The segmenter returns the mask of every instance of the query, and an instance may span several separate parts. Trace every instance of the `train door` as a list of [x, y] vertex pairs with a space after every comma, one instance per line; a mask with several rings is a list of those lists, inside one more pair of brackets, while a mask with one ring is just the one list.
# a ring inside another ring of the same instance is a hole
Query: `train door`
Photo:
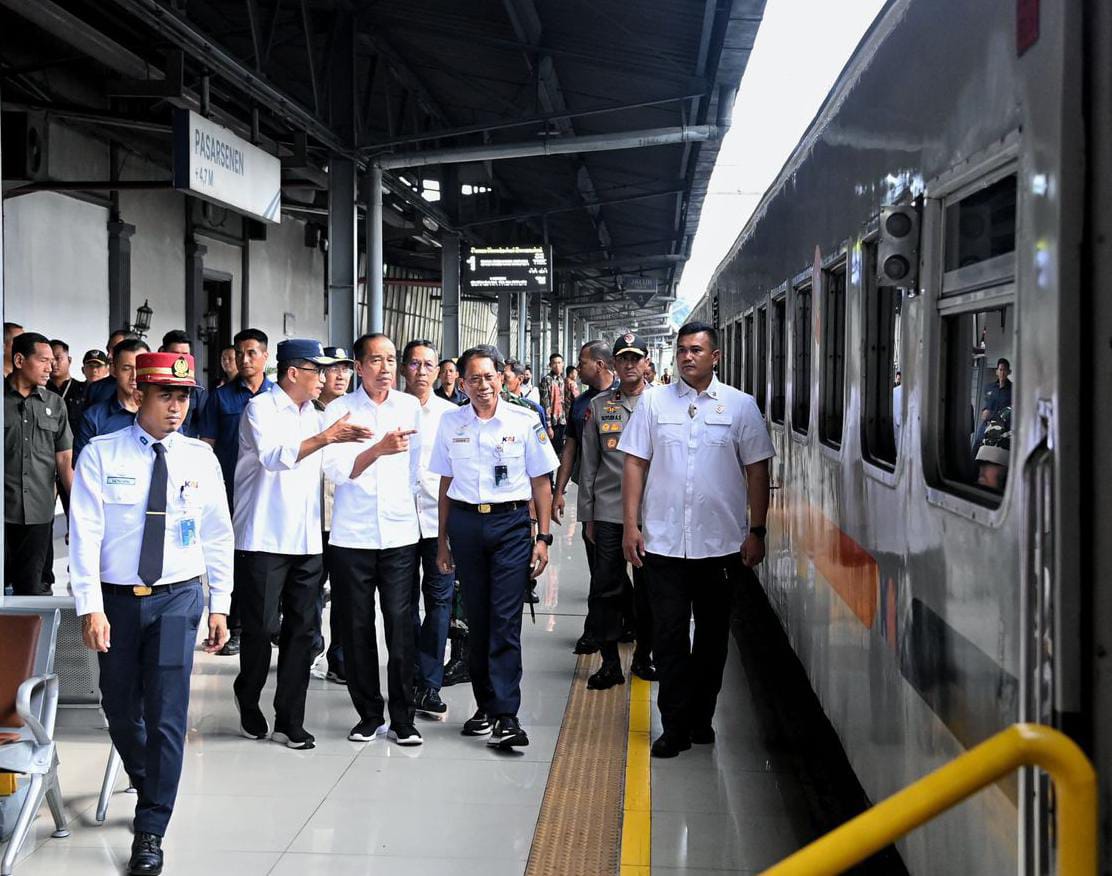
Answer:
[[220, 354], [222, 349], [231, 344], [231, 330], [232, 280], [230, 275], [220, 272], [205, 270], [203, 282], [204, 298], [206, 305], [205, 319], [206, 335], [203, 362], [198, 363], [203, 370], [203, 374], [198, 374], [198, 382], [206, 387], [212, 385], [221, 377]]

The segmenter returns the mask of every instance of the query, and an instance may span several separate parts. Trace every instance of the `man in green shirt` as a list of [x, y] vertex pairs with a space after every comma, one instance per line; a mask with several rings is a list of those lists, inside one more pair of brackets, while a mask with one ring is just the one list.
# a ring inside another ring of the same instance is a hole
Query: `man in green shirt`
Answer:
[[5, 381], [4, 405], [5, 551], [5, 586], [11, 586], [15, 595], [50, 595], [42, 582], [44, 562], [52, 540], [56, 481], [66, 496], [70, 491], [73, 475], [71, 455], [72, 439], [65, 403], [59, 395], [47, 389], [54, 357], [48, 339], [39, 333], [26, 332], [14, 338], [12, 344], [12, 371]]

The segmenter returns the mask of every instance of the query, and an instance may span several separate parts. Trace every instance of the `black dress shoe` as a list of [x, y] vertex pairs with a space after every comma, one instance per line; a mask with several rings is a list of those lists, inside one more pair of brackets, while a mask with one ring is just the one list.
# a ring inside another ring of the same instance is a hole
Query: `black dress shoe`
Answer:
[[583, 634], [577, 641], [572, 652], [579, 655], [584, 655], [596, 653], [600, 650], [600, 645], [593, 637], [588, 634]]
[[646, 681], [656, 681], [658, 677], [657, 671], [651, 659], [637, 656], [635, 656], [631, 663], [630, 669], [631, 673]]
[[699, 744], [713, 744], [716, 739], [715, 729], [709, 725], [692, 729], [690, 736], [692, 743]]
[[621, 670], [621, 666], [619, 662], [604, 661], [599, 669], [587, 679], [587, 688], [593, 690], [605, 690], [625, 682], [625, 678]]
[[235, 656], [239, 654], [241, 646], [240, 641], [240, 635], [237, 633], [232, 633], [222, 649], [217, 652], [218, 656]]
[[685, 738], [674, 738], [667, 735], [662, 735], [651, 745], [651, 756], [658, 758], [672, 758], [677, 756], [681, 752], [691, 749], [691, 742]]
[[162, 837], [154, 834], [140, 832], [135, 835], [128, 867], [128, 876], [157, 876], [162, 873], [164, 858], [161, 847]]

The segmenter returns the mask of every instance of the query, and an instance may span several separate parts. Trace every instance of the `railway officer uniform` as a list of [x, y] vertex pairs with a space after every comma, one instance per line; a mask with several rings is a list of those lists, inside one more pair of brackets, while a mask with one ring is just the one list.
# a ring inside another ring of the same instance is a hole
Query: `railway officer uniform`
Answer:
[[[654, 655], [659, 678], [658, 702], [664, 735], [652, 747], [655, 756], [673, 756], [694, 742], [713, 742], [712, 720], [727, 655], [731, 597], [725, 574], [726, 564], [735, 561], [748, 532], [746, 467], [775, 456], [767, 428], [753, 397], [722, 383], [713, 374], [706, 389], [698, 392], [683, 380], [648, 391], [622, 432], [616, 449], [649, 462], [642, 503], [644, 559], [654, 623]], [[692, 614], [695, 621], [694, 644], [689, 633]]]
[[[528, 745], [528, 738], [515, 719], [520, 705], [522, 608], [529, 583], [533, 544], [529, 505], [532, 495], [531, 478], [550, 475], [559, 463], [534, 411], [499, 398], [492, 416], [486, 420], [479, 418], [473, 405], [443, 414], [428, 469], [450, 480], [445, 496], [449, 506], [446, 533], [461, 584], [470, 637], [469, 669], [478, 711], [464, 726], [464, 735], [485, 735], [492, 732], [491, 745]], [[536, 537], [551, 545], [552, 537], [546, 533]]]
[[[603, 667], [588, 679], [588, 688], [605, 689], [624, 682], [618, 659], [617, 645], [623, 634], [623, 619], [628, 610], [627, 594], [631, 587], [622, 548], [623, 528], [622, 486], [625, 454], [618, 448], [619, 440], [647, 388], [635, 395], [623, 394], [620, 384], [594, 396], [580, 434], [581, 460], [576, 517], [582, 525], [593, 521], [594, 539], [594, 563], [590, 583], [587, 633], [599, 644], [603, 657]], [[657, 680], [652, 661], [652, 614], [642, 568], [633, 567], [635, 650], [630, 671], [644, 679]], [[615, 360], [624, 353], [634, 353], [644, 358], [648, 355], [647, 346], [633, 333], [618, 337], [613, 349]]]
[[[194, 650], [205, 601], [200, 575], [208, 574], [210, 624], [205, 649], [211, 652], [223, 645], [232, 584], [233, 534], [219, 465], [209, 445], [173, 431], [159, 439], [146, 430], [143, 407], [135, 423], [125, 429], [91, 439], [78, 461], [70, 508], [72, 589], [77, 613], [87, 625], [105, 616], [111, 632], [99, 654], [102, 705], [113, 743], [138, 794], [134, 823], [135, 836], [130, 874], [161, 873], [161, 842], [172, 813], [181, 771]], [[192, 356], [146, 352], [136, 358], [139, 385], [190, 388], [195, 385]]]

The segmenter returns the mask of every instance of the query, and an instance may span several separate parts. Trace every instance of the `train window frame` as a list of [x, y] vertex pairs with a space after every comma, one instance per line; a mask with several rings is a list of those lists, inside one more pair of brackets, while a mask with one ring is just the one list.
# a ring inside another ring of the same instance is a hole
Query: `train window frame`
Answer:
[[731, 323], [731, 346], [733, 359], [730, 372], [731, 379], [730, 384], [735, 387], [739, 387], [742, 376], [744, 351], [741, 334], [742, 330], [742, 318], [740, 317]]
[[[784, 283], [770, 295], [770, 319], [769, 366], [770, 380], [769, 417], [772, 424], [783, 429], [787, 428], [788, 405], [787, 386], [788, 358], [788, 308], [787, 296], [788, 284]], [[779, 393], [780, 410], [778, 419], [776, 413], [777, 393]]]
[[[840, 456], [846, 435], [846, 399], [847, 309], [849, 274], [847, 253], [844, 249], [823, 264], [820, 277], [821, 285], [820, 359], [818, 429], [820, 444], [836, 457]], [[833, 291], [836, 287], [833, 281], [839, 277], [841, 287], [840, 294]], [[837, 419], [836, 436], [832, 427], [834, 415]]]
[[755, 342], [754, 334], [755, 328], [755, 309], [751, 308], [743, 314], [741, 319], [743, 343], [741, 361], [742, 379], [738, 386], [743, 392], [753, 395], [754, 384]]
[[[791, 305], [790, 310], [791, 332], [791, 393], [790, 416], [792, 437], [804, 443], [809, 440], [811, 419], [815, 408], [812, 390], [814, 337], [813, 325], [815, 300], [814, 291], [814, 271], [810, 269], [794, 277], [791, 286]], [[801, 313], [801, 305], [806, 301], [806, 314]], [[799, 392], [801, 385], [806, 393], [801, 396]]]
[[[924, 288], [932, 297], [925, 338], [930, 355], [929, 397], [923, 400], [924, 409], [931, 412], [931, 428], [924, 432], [922, 459], [928, 502], [992, 526], [1005, 518], [1015, 489], [1012, 483], [1021, 478], [1017, 442], [1013, 439], [1010, 451], [1009, 476], [1001, 493], [955, 478], [944, 457], [947, 439], [950, 366], [955, 359], [947, 345], [952, 321], [970, 315], [1011, 310], [1007, 329], [1009, 359], [1015, 363], [1021, 356], [1018, 326], [1021, 314], [1016, 291], [1023, 190], [1018, 184], [1018, 146], [1014, 138], [996, 153], [928, 184], [923, 230], [925, 248], [923, 262], [933, 270], [932, 282]], [[1012, 253], [946, 272], [946, 211], [961, 200], [1011, 175], [1017, 175], [1015, 241]]]
[[[861, 452], [866, 472], [893, 486], [894, 476], [905, 454], [901, 453], [902, 437], [895, 434], [893, 397], [895, 372], [905, 370], [906, 364], [901, 358], [903, 312], [908, 301], [897, 287], [880, 284], [878, 275], [879, 233], [875, 231], [862, 239], [860, 244], [861, 340], [860, 349], [861, 409], [860, 432]], [[887, 427], [892, 433], [891, 460], [877, 451], [874, 433]], [[900, 421], [906, 422], [906, 405], [901, 391]], [[886, 358], [889, 363], [883, 370], [880, 365]], [[881, 321], [886, 327], [881, 331]]]
[[754, 396], [761, 414], [767, 416], [768, 372], [769, 325], [768, 316], [768, 303], [755, 308], [756, 318], [755, 336], [757, 341], [754, 359], [756, 364], [757, 376]]

